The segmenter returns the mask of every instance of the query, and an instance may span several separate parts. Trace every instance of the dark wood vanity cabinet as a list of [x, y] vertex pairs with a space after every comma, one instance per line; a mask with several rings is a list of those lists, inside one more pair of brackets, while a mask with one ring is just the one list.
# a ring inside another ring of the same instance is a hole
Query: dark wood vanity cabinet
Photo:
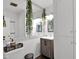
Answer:
[[50, 58], [51, 59], [55, 58], [54, 57], [54, 40], [47, 39], [43, 38], [40, 38], [41, 47], [40, 45], [41, 49], [41, 55], [43, 55]]

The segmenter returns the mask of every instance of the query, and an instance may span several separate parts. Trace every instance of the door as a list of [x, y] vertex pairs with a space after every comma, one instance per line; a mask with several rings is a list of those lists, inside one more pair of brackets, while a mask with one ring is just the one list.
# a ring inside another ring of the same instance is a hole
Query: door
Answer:
[[75, 12], [74, 7], [75, 7], [74, 4], [74, 0], [54, 0], [54, 18], [55, 16], [54, 25], [54, 33], [55, 39], [54, 37], [55, 41], [54, 39], [55, 44], [54, 42], [54, 48], [55, 52], [54, 55], [55, 59], [76, 59], [75, 56], [75, 43], [74, 45], [75, 39], [75, 19], [74, 12], [75, 14], [74, 10]]

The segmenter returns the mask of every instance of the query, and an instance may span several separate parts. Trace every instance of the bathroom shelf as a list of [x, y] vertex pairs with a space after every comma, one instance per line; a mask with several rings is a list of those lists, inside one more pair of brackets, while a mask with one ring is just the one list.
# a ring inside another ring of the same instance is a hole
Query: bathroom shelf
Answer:
[[23, 47], [23, 43], [19, 43], [14, 46], [5, 46], [4, 48], [4, 52], [6, 52], [6, 53], [16, 49], [22, 48]]

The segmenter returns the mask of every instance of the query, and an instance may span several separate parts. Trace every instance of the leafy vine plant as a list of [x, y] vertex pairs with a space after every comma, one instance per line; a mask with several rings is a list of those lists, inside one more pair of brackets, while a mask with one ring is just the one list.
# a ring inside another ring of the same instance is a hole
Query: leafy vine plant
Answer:
[[26, 0], [26, 29], [27, 35], [31, 36], [30, 35], [32, 31], [32, 27], [33, 29], [32, 24], [32, 15], [33, 17], [32, 12], [32, 4], [31, 0]]
[[44, 7], [42, 14], [42, 29], [45, 36], [45, 31], [46, 19], [46, 9]]

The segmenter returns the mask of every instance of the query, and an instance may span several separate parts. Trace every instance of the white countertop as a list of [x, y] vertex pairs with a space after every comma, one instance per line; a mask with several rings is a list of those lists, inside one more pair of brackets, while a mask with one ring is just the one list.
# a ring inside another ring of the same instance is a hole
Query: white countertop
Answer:
[[40, 37], [43, 38], [51, 40], [54, 40], [54, 37], [46, 36], [48, 37]]

